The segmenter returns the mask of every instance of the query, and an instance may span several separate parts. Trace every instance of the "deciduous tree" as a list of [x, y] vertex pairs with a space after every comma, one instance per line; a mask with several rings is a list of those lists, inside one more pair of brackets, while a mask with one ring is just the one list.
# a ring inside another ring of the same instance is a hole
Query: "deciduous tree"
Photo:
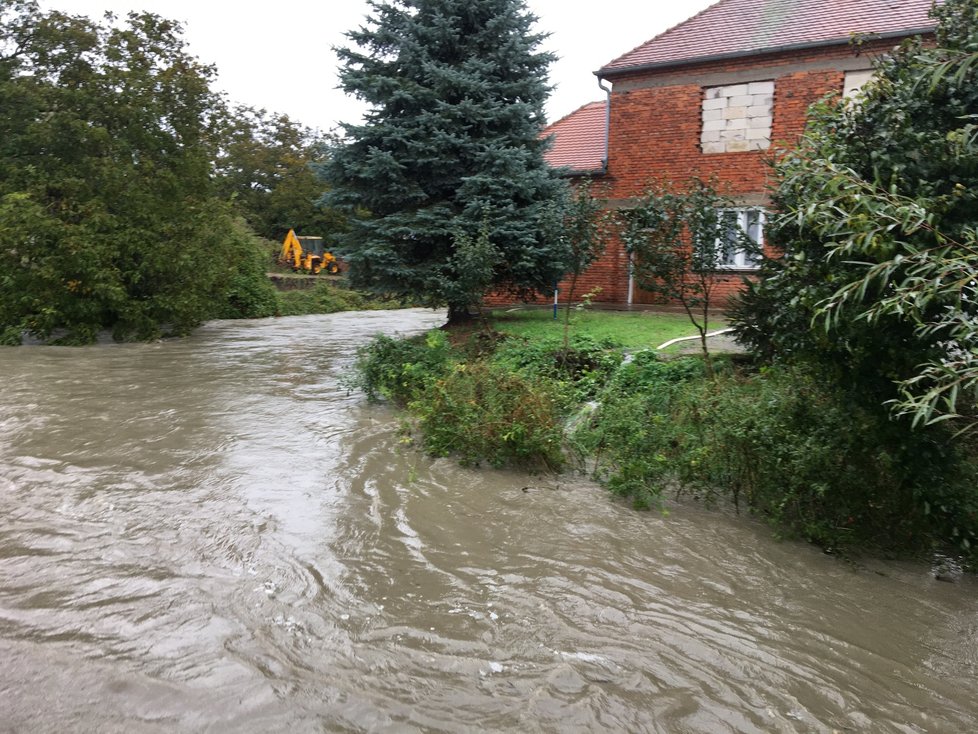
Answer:
[[130, 14], [124, 24], [100, 23], [57, 12], [43, 13], [33, 0], [0, 0], [0, 228], [0, 331], [5, 342], [18, 342], [22, 331], [67, 342], [90, 342], [100, 328], [110, 327], [117, 338], [151, 338], [165, 331], [181, 334], [226, 305], [242, 261], [258, 256], [252, 239], [235, 230], [231, 211], [217, 197], [212, 174], [218, 120], [223, 112], [221, 100], [209, 87], [214, 71], [185, 52], [180, 25], [151, 14]]
[[321, 132], [304, 126], [287, 115], [240, 106], [231, 110], [221, 132], [221, 140], [216, 162], [217, 182], [220, 193], [231, 200], [248, 223], [260, 236], [280, 242], [291, 228], [300, 234], [322, 236], [330, 240], [333, 234], [343, 228], [343, 218], [339, 213], [324, 206], [321, 202], [326, 187], [315, 171], [327, 160], [330, 140]]

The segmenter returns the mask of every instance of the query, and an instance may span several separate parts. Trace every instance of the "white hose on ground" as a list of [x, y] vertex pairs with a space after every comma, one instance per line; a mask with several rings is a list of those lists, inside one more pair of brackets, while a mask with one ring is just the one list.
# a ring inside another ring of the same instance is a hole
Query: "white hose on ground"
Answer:
[[[656, 347], [657, 351], [661, 350], [680, 342], [696, 340], [700, 339], [700, 335], [692, 335], [694, 336], [681, 337], [670, 340]], [[733, 328], [727, 328], [716, 331], [706, 334], [707, 338], [718, 336], [727, 333], [732, 332]]]

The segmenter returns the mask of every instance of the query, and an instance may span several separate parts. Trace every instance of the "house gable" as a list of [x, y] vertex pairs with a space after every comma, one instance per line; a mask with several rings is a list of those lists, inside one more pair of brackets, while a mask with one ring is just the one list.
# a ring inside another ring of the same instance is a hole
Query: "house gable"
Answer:
[[[601, 191], [612, 207], [629, 207], [651, 182], [681, 184], [693, 176], [716, 181], [721, 192], [733, 198], [737, 211], [748, 219], [768, 206], [774, 177], [770, 162], [779, 149], [792, 147], [805, 128], [809, 106], [829, 93], [849, 93], [868, 77], [874, 58], [890, 51], [902, 38], [931, 34], [936, 24], [928, 17], [932, 0], [723, 0], [605, 66], [595, 74], [613, 84], [607, 103], [590, 103], [552, 125], [544, 132], [555, 136], [547, 161], [571, 175], [602, 176]], [[578, 282], [582, 289], [597, 292], [596, 301], [636, 304], [654, 302], [631, 281], [629, 257], [620, 241], [611, 241], [604, 254]], [[751, 268], [734, 258], [722, 279], [720, 299], [737, 294]], [[850, 43], [854, 35], [864, 35], [859, 45]]]

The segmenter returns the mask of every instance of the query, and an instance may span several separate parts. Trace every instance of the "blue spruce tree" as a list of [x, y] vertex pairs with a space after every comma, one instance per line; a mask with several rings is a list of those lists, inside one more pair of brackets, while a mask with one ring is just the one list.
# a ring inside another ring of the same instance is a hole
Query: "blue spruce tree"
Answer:
[[[362, 125], [345, 125], [345, 139], [334, 151], [323, 172], [333, 187], [327, 202], [350, 213], [350, 228], [341, 246], [354, 283], [362, 288], [416, 298], [428, 305], [448, 305], [450, 322], [464, 317], [482, 293], [472, 293], [473, 281], [523, 297], [550, 287], [564, 269], [562, 238], [548, 235], [548, 225], [564, 194], [565, 183], [553, 174], [542, 157], [547, 144], [538, 137], [544, 123], [543, 106], [549, 92], [547, 72], [553, 56], [536, 50], [543, 37], [531, 31], [534, 20], [521, 0], [395, 0], [370, 3], [373, 12], [366, 25], [347, 34], [353, 46], [339, 50], [342, 87], [371, 106]], [[487, 237], [496, 256], [489, 277], [475, 278], [464, 272], [468, 259], [457, 255], [458, 244]]]

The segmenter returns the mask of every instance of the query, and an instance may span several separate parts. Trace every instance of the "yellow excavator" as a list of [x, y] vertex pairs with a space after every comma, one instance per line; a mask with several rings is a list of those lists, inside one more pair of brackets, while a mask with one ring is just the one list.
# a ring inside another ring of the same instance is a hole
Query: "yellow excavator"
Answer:
[[329, 274], [337, 274], [339, 270], [339, 264], [335, 256], [325, 250], [323, 238], [314, 236], [297, 236], [291, 228], [285, 238], [279, 259], [282, 263], [292, 267], [295, 272], [304, 271], [314, 275], [324, 270]]

